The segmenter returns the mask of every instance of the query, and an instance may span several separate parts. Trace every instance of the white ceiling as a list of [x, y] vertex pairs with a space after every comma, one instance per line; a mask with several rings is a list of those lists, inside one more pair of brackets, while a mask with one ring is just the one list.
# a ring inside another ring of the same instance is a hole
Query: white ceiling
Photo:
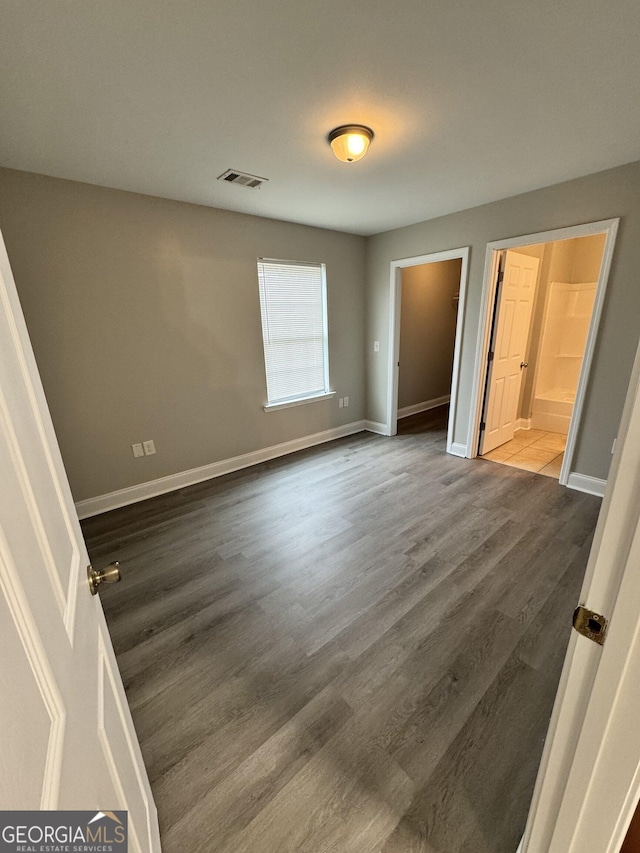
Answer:
[[[0, 0], [0, 164], [8, 167], [356, 233], [371, 234], [640, 159], [640, 2], [633, 0], [238, 0]], [[334, 126], [353, 122], [371, 125], [376, 135], [366, 159], [353, 165], [336, 161], [325, 139]], [[229, 166], [270, 179], [260, 191], [221, 183], [215, 178]]]

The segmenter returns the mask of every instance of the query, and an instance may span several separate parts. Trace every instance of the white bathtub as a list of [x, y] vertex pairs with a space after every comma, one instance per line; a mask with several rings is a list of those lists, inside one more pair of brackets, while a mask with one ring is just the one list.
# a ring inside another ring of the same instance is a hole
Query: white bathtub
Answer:
[[532, 428], [560, 433], [567, 435], [575, 401], [575, 391], [560, 388], [556, 388], [537, 394], [534, 399], [532, 417]]

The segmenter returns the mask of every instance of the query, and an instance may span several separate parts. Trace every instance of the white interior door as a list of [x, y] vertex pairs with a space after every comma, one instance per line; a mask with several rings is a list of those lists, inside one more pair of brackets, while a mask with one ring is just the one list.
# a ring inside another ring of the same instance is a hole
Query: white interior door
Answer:
[[607, 853], [619, 852], [640, 794], [640, 678], [640, 502], [640, 349], [630, 384], [608, 483], [579, 602], [609, 619], [609, 628], [603, 647], [572, 630], [521, 853], [580, 853], [586, 849]]
[[498, 290], [495, 319], [491, 343], [484, 412], [485, 427], [481, 435], [480, 454], [486, 453], [513, 438], [517, 421], [519, 397], [526, 356], [538, 271], [539, 259], [510, 250], [506, 254], [503, 278]]
[[0, 234], [0, 650], [0, 809], [43, 810], [65, 809], [128, 810], [130, 851], [160, 852], [156, 810], [98, 596], [91, 595], [87, 579], [88, 558], [14, 284], [4, 243]]

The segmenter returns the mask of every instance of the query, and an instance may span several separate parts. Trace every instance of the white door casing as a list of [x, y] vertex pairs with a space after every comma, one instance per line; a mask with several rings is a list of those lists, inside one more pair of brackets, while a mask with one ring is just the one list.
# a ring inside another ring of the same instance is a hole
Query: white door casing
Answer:
[[480, 452], [484, 454], [513, 438], [517, 421], [520, 392], [526, 355], [540, 259], [512, 251], [507, 251], [502, 283], [499, 287], [491, 348], [493, 355], [488, 367], [485, 409], [485, 428], [482, 434]]
[[0, 809], [52, 810], [57, 809], [127, 810], [129, 814], [129, 849], [134, 853], [159, 853], [160, 845], [156, 810], [99, 599], [91, 595], [87, 579], [88, 558], [20, 305], [4, 243], [0, 234], [0, 646], [3, 655], [0, 670]]

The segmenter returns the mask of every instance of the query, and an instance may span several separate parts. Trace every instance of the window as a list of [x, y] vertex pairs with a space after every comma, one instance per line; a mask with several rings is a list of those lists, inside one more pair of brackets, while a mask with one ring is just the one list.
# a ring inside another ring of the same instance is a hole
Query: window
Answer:
[[288, 404], [329, 394], [325, 265], [321, 264], [259, 259], [258, 272], [268, 403], [268, 407]]

